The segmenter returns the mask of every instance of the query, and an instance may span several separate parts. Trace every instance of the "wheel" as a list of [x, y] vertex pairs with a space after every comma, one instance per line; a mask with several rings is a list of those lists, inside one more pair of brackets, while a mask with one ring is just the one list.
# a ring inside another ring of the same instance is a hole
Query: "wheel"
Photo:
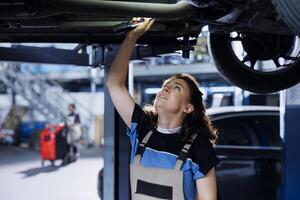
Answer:
[[208, 40], [209, 50], [214, 60], [216, 67], [225, 79], [243, 89], [258, 93], [269, 93], [276, 92], [280, 90], [288, 88], [296, 84], [300, 81], [300, 47], [299, 38], [294, 36], [289, 36], [266, 34], [251, 33], [247, 32], [241, 33], [233, 32], [235, 33], [210, 33]]
[[290, 28], [293, 32], [300, 36], [300, 14], [299, 9], [300, 11], [300, 0], [274, 0], [272, 1], [279, 15], [283, 20]]

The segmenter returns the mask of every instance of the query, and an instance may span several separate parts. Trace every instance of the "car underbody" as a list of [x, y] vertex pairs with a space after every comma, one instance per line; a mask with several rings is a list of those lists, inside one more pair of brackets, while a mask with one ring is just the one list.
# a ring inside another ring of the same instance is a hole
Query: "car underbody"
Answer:
[[[121, 24], [128, 22], [133, 17], [139, 16], [156, 18], [155, 25], [137, 42], [149, 45], [154, 48], [172, 44], [170, 51], [183, 50], [183, 56], [186, 57], [194, 44], [203, 27], [208, 25], [210, 34], [209, 43], [212, 55], [219, 70], [226, 79], [242, 88], [258, 93], [274, 92], [291, 86], [299, 82], [299, 53], [295, 53], [295, 47], [299, 47], [298, 29], [288, 23], [288, 18], [280, 12], [280, 2], [268, 0], [226, 0], [170, 1], [145, 1], [141, 2], [125, 1], [75, 0], [11, 0], [0, 3], [0, 42], [54, 42], [96, 44], [116, 44], [121, 43], [125, 36], [126, 32], [119, 32], [115, 29]], [[244, 50], [247, 54], [243, 59], [237, 60], [231, 44], [234, 40], [242, 43]], [[270, 60], [274, 62], [274, 69], [267, 72], [255, 69], [256, 62]], [[220, 49], [229, 55], [225, 61], [221, 54]], [[276, 79], [282, 80], [277, 84], [273, 84]], [[231, 37], [232, 33], [236, 33], [237, 37]], [[248, 78], [246, 82], [244, 77], [250, 74]], [[235, 65], [231, 70], [229, 65]], [[278, 62], [281, 58], [285, 62]], [[256, 51], [261, 48], [264, 51]]]

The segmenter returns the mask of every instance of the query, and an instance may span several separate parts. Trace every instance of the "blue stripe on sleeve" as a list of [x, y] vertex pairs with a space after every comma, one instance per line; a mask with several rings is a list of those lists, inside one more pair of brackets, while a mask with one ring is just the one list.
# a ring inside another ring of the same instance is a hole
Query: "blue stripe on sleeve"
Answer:
[[132, 146], [131, 151], [130, 162], [132, 163], [134, 159], [134, 157], [137, 151], [138, 145], [139, 141], [138, 143], [137, 134], [137, 123], [131, 123], [131, 126], [129, 130], [128, 128], [127, 134], [130, 138], [131, 148]]

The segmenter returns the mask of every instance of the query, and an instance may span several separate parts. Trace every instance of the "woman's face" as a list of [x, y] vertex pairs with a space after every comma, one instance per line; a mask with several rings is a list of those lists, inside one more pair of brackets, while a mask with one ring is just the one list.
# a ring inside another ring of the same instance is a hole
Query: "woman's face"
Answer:
[[74, 108], [70, 105], [68, 106], [68, 110], [70, 113], [74, 112]]
[[189, 104], [189, 100], [190, 92], [188, 85], [184, 80], [176, 78], [169, 80], [164, 83], [161, 89], [156, 95], [154, 103], [155, 108], [159, 111], [159, 110], [173, 113], [177, 113], [181, 111]]

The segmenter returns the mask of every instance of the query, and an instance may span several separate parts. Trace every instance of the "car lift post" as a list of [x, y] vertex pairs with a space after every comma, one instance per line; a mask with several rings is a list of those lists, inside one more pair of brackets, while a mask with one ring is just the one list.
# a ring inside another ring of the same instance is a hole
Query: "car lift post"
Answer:
[[283, 158], [282, 171], [283, 175], [282, 181], [281, 194], [280, 195], [282, 200], [300, 199], [300, 189], [299, 191], [300, 183], [300, 157], [299, 159], [300, 150], [299, 146], [300, 142], [300, 129], [299, 125], [300, 121], [300, 82], [298, 85], [281, 92], [280, 107], [281, 107], [280, 114], [280, 133], [283, 140]]
[[[127, 129], [125, 124], [120, 117], [116, 111], [113, 105], [108, 91], [106, 87], [104, 89], [105, 100], [104, 105], [105, 105], [104, 120], [104, 163], [103, 192], [103, 199], [108, 200], [129, 200], [130, 198], [129, 166], [130, 156], [130, 142], [129, 138], [126, 133]], [[102, 49], [103, 53], [105, 54], [104, 57], [105, 72], [104, 79], [106, 82], [108, 76], [109, 68], [112, 62], [113, 58], [119, 46], [115, 45], [107, 49]], [[127, 80], [134, 80], [127, 76]]]

